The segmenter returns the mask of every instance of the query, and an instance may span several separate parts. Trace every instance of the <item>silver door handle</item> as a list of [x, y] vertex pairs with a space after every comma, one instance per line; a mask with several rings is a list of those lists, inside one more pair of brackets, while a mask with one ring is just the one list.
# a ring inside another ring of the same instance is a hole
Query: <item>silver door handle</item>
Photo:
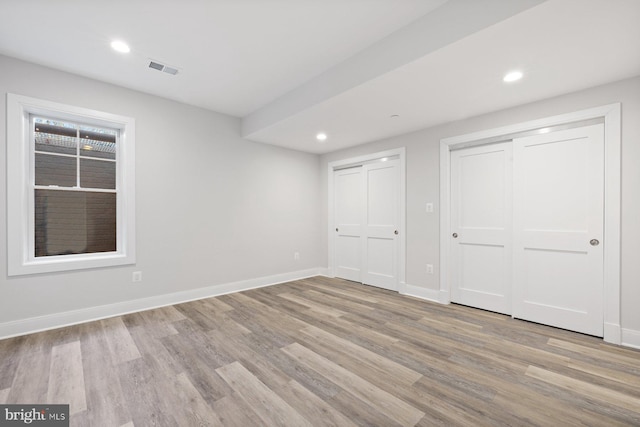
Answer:
[[591, 239], [590, 241], [590, 245], [594, 246], [598, 246], [600, 242], [598, 241], [600, 240], [595, 239]]
[[453, 238], [457, 238], [458, 237], [458, 233], [453, 233], [452, 236]]

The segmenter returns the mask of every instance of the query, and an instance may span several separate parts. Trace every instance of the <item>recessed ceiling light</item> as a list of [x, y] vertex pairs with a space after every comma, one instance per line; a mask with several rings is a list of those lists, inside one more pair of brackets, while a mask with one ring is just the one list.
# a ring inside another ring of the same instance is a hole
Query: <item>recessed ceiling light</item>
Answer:
[[520, 71], [513, 71], [508, 73], [503, 77], [503, 81], [506, 82], [514, 82], [519, 80], [523, 77], [523, 73]]
[[319, 133], [316, 135], [316, 139], [319, 141], [325, 141], [327, 139], [327, 135], [324, 133]]
[[128, 53], [130, 52], [130, 48], [125, 42], [117, 40], [116, 40], [111, 43], [111, 47], [115, 50], [122, 53]]

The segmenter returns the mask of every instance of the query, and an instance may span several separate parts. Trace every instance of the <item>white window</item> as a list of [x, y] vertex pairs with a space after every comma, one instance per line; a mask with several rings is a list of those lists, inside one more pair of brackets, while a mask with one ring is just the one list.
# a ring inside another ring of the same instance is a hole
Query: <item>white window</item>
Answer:
[[11, 94], [7, 94], [7, 143], [8, 275], [17, 275], [131, 264], [135, 263], [135, 219], [134, 188], [135, 122], [132, 118]]

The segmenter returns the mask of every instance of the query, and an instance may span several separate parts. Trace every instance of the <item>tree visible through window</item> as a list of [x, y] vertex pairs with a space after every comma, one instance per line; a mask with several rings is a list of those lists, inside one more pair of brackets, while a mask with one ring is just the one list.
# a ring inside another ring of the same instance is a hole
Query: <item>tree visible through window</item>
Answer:
[[116, 155], [118, 130], [93, 127], [40, 117], [32, 116], [34, 143], [34, 230], [36, 257], [116, 251]]

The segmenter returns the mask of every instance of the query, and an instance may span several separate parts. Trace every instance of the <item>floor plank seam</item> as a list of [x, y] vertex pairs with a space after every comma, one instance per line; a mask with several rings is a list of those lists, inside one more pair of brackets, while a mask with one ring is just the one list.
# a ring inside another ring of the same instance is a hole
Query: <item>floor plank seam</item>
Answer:
[[70, 403], [72, 425], [84, 426], [195, 425], [383, 425], [387, 426], [476, 425], [640, 425], [640, 351], [612, 346], [595, 338], [509, 318], [463, 306], [443, 306], [338, 279], [318, 277], [191, 302], [0, 341], [0, 404], [33, 401]]

